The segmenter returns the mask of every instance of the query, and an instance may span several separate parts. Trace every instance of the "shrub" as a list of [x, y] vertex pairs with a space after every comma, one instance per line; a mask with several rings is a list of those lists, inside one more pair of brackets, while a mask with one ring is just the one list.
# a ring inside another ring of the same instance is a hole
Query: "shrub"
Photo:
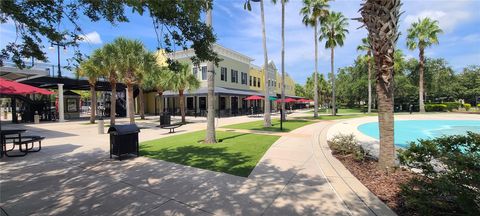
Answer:
[[419, 140], [418, 144], [413, 142], [404, 150], [399, 150], [399, 161], [403, 165], [420, 170], [421, 174], [401, 186], [401, 193], [405, 198], [405, 204], [407, 208], [414, 210], [421, 215], [480, 215], [480, 135], [469, 131], [466, 135], [460, 135], [446, 136], [429, 140]]
[[469, 111], [471, 107], [471, 104], [467, 103], [466, 103], [463, 105], [467, 112], [468, 111]]
[[353, 155], [354, 159], [359, 161], [364, 160], [367, 154], [367, 153], [361, 146], [358, 142], [354, 135], [352, 134], [344, 135], [346, 134], [339, 134], [334, 136], [331, 140], [328, 140], [328, 143], [334, 154], [347, 155]]
[[443, 104], [425, 104], [425, 110], [428, 112], [446, 112], [447, 110], [447, 105]]
[[457, 109], [462, 105], [458, 102], [446, 102], [442, 104], [448, 105], [447, 106], [447, 110], [450, 111], [455, 110], [453, 109]]

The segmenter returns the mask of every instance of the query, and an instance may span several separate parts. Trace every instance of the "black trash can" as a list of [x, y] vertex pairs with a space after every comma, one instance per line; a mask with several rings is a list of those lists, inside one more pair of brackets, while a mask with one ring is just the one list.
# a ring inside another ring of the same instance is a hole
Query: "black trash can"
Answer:
[[171, 124], [171, 116], [169, 115], [170, 114], [164, 113], [160, 115], [160, 126], [172, 125]]
[[107, 130], [110, 135], [110, 159], [114, 155], [118, 157], [120, 161], [123, 155], [132, 154], [139, 156], [139, 147], [138, 134], [140, 130], [134, 123], [129, 125], [116, 125], [112, 126]]

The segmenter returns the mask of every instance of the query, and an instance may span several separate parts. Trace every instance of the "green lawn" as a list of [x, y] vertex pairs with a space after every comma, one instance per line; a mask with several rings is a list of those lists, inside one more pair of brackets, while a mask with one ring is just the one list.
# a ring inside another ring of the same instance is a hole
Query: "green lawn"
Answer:
[[288, 132], [290, 131], [309, 124], [315, 123], [316, 122], [306, 120], [296, 119], [292, 119], [285, 122], [283, 122], [283, 130], [284, 131], [280, 130], [280, 120], [278, 119], [272, 119], [272, 127], [264, 127], [263, 124], [264, 120], [250, 122], [231, 125], [224, 126], [223, 128], [241, 129], [252, 130], [272, 131], [273, 132]]
[[215, 171], [227, 173], [239, 176], [247, 177], [267, 150], [280, 136], [251, 134], [217, 131], [216, 133], [217, 139], [221, 142], [214, 144], [205, 144], [201, 143], [205, 136], [205, 131], [198, 131], [159, 139], [140, 143], [140, 154], [144, 156], [199, 168]]

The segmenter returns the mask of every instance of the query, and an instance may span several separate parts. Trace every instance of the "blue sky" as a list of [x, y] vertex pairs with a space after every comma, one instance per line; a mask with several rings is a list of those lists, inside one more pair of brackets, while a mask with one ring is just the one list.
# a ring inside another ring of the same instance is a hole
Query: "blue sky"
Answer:
[[[406, 30], [413, 21], [426, 16], [438, 20], [444, 32], [439, 38], [440, 44], [426, 50], [426, 55], [430, 57], [444, 57], [456, 71], [460, 71], [465, 65], [480, 64], [480, 0], [404, 0], [402, 10], [406, 12], [401, 16], [400, 29], [402, 33], [398, 42], [398, 48], [403, 50], [407, 57], [417, 58], [419, 52], [406, 50], [405, 41]], [[243, 10], [244, 0], [214, 0], [213, 25], [219, 44], [247, 55], [255, 59], [253, 63], [257, 65], [263, 65], [263, 57], [261, 27], [259, 4], [254, 3], [252, 12]], [[286, 7], [286, 30], [285, 34], [286, 56], [285, 62], [286, 70], [298, 83], [304, 83], [306, 79], [314, 70], [314, 53], [313, 30], [303, 25], [299, 13], [302, 4], [302, 0], [290, 0]], [[80, 45], [80, 50], [87, 55], [97, 48], [119, 36], [141, 40], [152, 52], [157, 46], [156, 38], [150, 18], [136, 15], [129, 15], [130, 22], [114, 26], [106, 22], [91, 23], [84, 16], [79, 20], [87, 39]], [[267, 41], [269, 60], [273, 60], [280, 69], [281, 33], [281, 7], [266, 0], [266, 19]], [[366, 36], [366, 30], [357, 28], [361, 25], [356, 21], [350, 19], [349, 32], [344, 46], [336, 49], [335, 54], [335, 69], [346, 66], [351, 65], [358, 54], [356, 48], [362, 38]], [[359, 17], [358, 10], [362, 0], [338, 0], [330, 3], [332, 10], [341, 12], [348, 18], [354, 18]], [[323, 48], [324, 42], [319, 42], [319, 72], [326, 74], [330, 69], [330, 51]], [[10, 23], [0, 25], [0, 47], [4, 47], [6, 41], [15, 40], [15, 27]], [[45, 49], [50, 60], [56, 61], [56, 52], [52, 52], [47, 49], [49, 44], [45, 42]], [[73, 52], [69, 50], [62, 55], [62, 61], [71, 56]], [[59, 28], [70, 28], [66, 22]]]

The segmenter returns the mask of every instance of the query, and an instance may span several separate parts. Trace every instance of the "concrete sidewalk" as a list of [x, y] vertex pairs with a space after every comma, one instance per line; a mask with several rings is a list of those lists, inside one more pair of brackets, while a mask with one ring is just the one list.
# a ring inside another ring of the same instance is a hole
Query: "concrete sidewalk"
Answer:
[[[49, 136], [42, 151], [22, 158], [3, 158], [0, 162], [0, 207], [9, 215], [211, 215], [376, 215], [389, 215], [393, 213], [362, 185], [357, 185], [356, 179], [344, 170], [337, 171], [340, 165], [334, 163], [334, 158], [329, 158], [327, 149], [320, 143], [332, 122], [323, 122], [312, 124], [284, 134], [266, 153], [248, 178], [210, 171], [142, 157], [121, 161], [108, 159], [108, 135], [97, 135], [95, 125], [83, 125], [70, 122], [56, 125], [28, 126], [32, 133]], [[141, 141], [171, 135], [157, 128], [142, 130]], [[205, 129], [205, 122], [200, 122], [187, 125], [179, 133]], [[244, 117], [237, 117], [221, 120], [221, 125], [257, 120]], [[359, 193], [352, 185], [361, 189]]]

